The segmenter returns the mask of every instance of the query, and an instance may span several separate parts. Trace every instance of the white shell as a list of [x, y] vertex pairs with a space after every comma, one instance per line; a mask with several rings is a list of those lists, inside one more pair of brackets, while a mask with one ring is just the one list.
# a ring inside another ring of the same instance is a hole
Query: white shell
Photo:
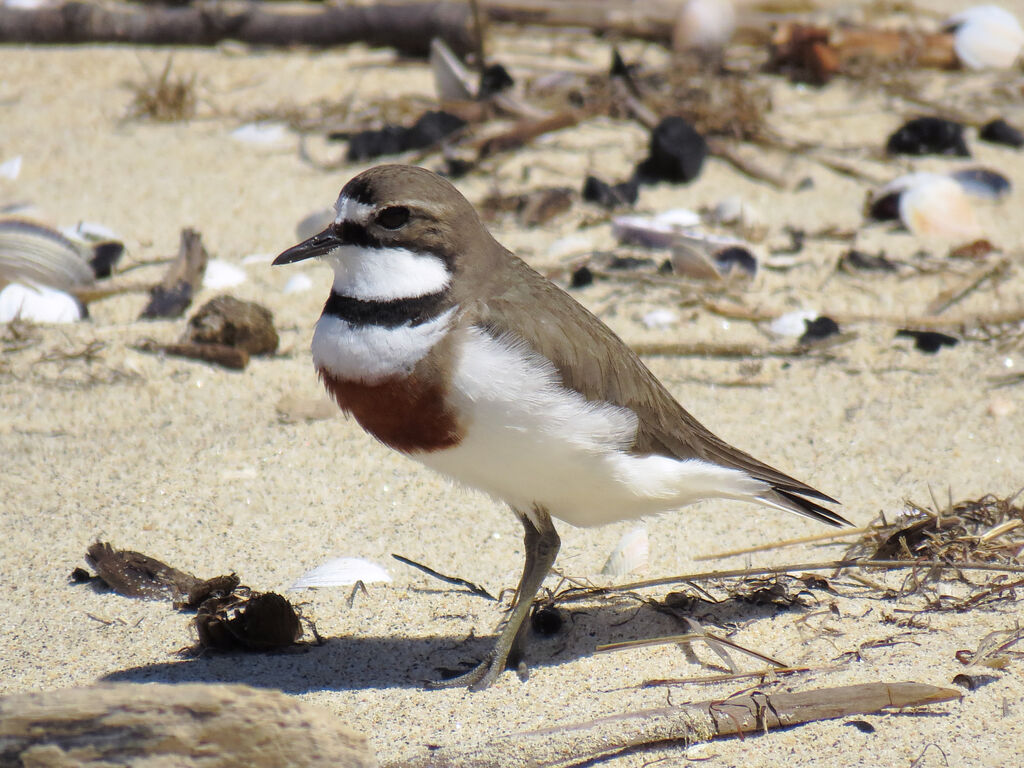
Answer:
[[6, 323], [18, 319], [39, 323], [72, 323], [82, 319], [81, 305], [70, 294], [45, 286], [31, 287], [17, 283], [12, 283], [0, 291], [0, 322]]
[[0, 178], [11, 180], [17, 179], [21, 172], [23, 158], [19, 155], [9, 159], [0, 164]]
[[919, 236], [934, 236], [951, 239], [967, 239], [979, 235], [979, 226], [971, 203], [962, 186], [950, 177], [932, 174], [912, 174], [914, 178], [902, 191], [899, 198], [899, 214], [901, 222], [913, 234]]
[[962, 64], [971, 69], [1005, 69], [1013, 66], [1024, 46], [1024, 28], [1013, 14], [996, 5], [983, 5], [972, 7], [950, 18], [946, 26], [954, 29], [954, 51]]
[[203, 279], [203, 287], [212, 290], [220, 290], [237, 286], [247, 281], [247, 273], [239, 267], [222, 260], [215, 259], [208, 262]]
[[641, 321], [646, 328], [651, 329], [665, 330], [679, 322], [679, 316], [671, 310], [664, 308], [653, 310], [643, 315]]
[[95, 278], [92, 269], [85, 260], [83, 250], [73, 242], [56, 230], [34, 223], [17, 219], [0, 220], [0, 284], [19, 282], [33, 285], [48, 286], [62, 290], [94, 284]]
[[777, 336], [792, 337], [800, 337], [807, 331], [807, 322], [815, 320], [819, 315], [818, 311], [808, 310], [796, 310], [782, 315], [771, 322], [768, 329]]
[[736, 25], [736, 14], [731, 0], [688, 0], [678, 15], [672, 35], [672, 48], [677, 51], [690, 49], [707, 50], [720, 49], [728, 43], [734, 33]]
[[612, 221], [612, 233], [621, 242], [636, 243], [650, 247], [669, 247], [677, 241], [679, 235], [688, 229], [700, 225], [700, 214], [687, 209], [671, 209], [653, 217], [634, 215], [616, 217]]
[[601, 571], [602, 575], [617, 579], [634, 572], [645, 572], [648, 566], [649, 556], [649, 539], [647, 527], [643, 525], [638, 525], [623, 535], [614, 549], [609, 556]]
[[256, 122], [242, 125], [230, 134], [233, 139], [246, 143], [267, 145], [281, 142], [286, 137], [286, 128], [282, 123], [268, 122]]
[[468, 101], [474, 99], [476, 91], [475, 80], [469, 71], [445, 43], [439, 38], [435, 37], [431, 42], [429, 60], [434, 79], [435, 87], [438, 96], [441, 101]]
[[294, 591], [306, 588], [316, 588], [351, 585], [357, 583], [390, 582], [391, 578], [388, 572], [381, 566], [371, 561], [361, 558], [341, 557], [330, 560], [300, 576], [288, 589]]

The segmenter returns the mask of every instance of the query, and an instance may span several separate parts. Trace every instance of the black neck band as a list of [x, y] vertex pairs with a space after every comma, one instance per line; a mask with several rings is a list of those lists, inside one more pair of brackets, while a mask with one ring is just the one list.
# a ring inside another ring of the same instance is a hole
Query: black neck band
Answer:
[[437, 317], [446, 307], [449, 294], [447, 290], [417, 297], [391, 300], [364, 300], [341, 295], [332, 291], [323, 309], [323, 314], [339, 318], [353, 325], [373, 325], [388, 328], [395, 328], [402, 325], [418, 326]]

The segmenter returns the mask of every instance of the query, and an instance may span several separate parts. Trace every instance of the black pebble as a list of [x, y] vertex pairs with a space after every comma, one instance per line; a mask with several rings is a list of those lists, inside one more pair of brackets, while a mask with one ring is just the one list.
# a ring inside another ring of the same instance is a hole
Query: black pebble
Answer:
[[493, 64], [484, 69], [481, 75], [477, 98], [482, 100], [496, 93], [509, 89], [516, 83], [505, 67], [500, 64]]
[[545, 606], [534, 611], [531, 617], [531, 624], [534, 632], [540, 635], [549, 637], [558, 633], [562, 628], [564, 621], [561, 611], [554, 607], [549, 606]]
[[655, 183], [661, 181], [680, 183], [692, 182], [699, 174], [708, 152], [707, 142], [689, 122], [680, 117], [672, 116], [663, 119], [651, 133], [649, 156], [637, 166], [637, 176], [642, 183]]
[[933, 154], [969, 157], [970, 153], [965, 143], [963, 135], [963, 126], [958, 123], [935, 117], [920, 117], [907, 122], [889, 137], [886, 147], [887, 152], [891, 154], [924, 155]]
[[942, 346], [955, 346], [960, 342], [957, 338], [940, 333], [931, 331], [920, 331], [908, 329], [899, 329], [896, 334], [897, 337], [906, 337], [914, 339], [915, 344], [915, 348], [923, 352], [931, 354], [937, 353]]
[[[465, 121], [454, 115], [441, 111], [430, 111], [423, 114], [413, 126], [387, 125], [380, 129], [364, 131], [351, 135], [348, 139], [347, 160], [354, 161], [369, 159], [384, 155], [397, 154], [408, 150], [421, 149], [431, 146], [465, 125]], [[332, 134], [329, 138], [344, 138], [343, 134]]]
[[803, 345], [810, 344], [827, 338], [840, 332], [838, 324], [832, 319], [826, 316], [820, 316], [812, 321], [810, 320], [805, 321], [805, 332], [799, 337], [798, 342]]
[[897, 271], [897, 265], [890, 260], [882, 253], [875, 255], [862, 252], [855, 249], [853, 249], [840, 257], [839, 262], [839, 267], [847, 267], [858, 270], [869, 271], [874, 271], [893, 272]]
[[103, 279], [111, 276], [113, 268], [119, 261], [125, 252], [123, 243], [116, 241], [106, 241], [93, 246], [93, 256], [89, 263], [97, 279]]
[[585, 265], [580, 267], [572, 273], [570, 284], [570, 288], [575, 289], [579, 289], [591, 285], [594, 280], [594, 275], [588, 266]]
[[855, 727], [859, 732], [870, 734], [875, 733], [876, 730], [874, 726], [863, 720], [852, 720], [844, 723], [844, 725]]
[[752, 277], [756, 275], [758, 267], [755, 257], [745, 248], [734, 246], [725, 249], [715, 254], [713, 259], [719, 272], [724, 275], [729, 273], [735, 268], [743, 271]]
[[582, 197], [585, 201], [592, 202], [609, 209], [630, 206], [636, 203], [638, 196], [638, 183], [635, 179], [611, 185], [594, 176], [588, 176], [583, 184]]
[[979, 138], [988, 142], [1007, 145], [1016, 148], [1024, 147], [1024, 134], [1019, 130], [1010, 125], [1003, 118], [998, 118], [988, 123], [979, 130]]

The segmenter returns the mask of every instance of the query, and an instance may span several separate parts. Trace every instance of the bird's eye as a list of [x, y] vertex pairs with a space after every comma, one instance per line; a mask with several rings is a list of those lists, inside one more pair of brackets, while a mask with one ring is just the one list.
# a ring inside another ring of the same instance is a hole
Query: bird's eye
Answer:
[[393, 206], [382, 209], [376, 216], [375, 220], [377, 224], [386, 229], [393, 230], [397, 230], [406, 224], [410, 217], [410, 212], [408, 208], [403, 206]]

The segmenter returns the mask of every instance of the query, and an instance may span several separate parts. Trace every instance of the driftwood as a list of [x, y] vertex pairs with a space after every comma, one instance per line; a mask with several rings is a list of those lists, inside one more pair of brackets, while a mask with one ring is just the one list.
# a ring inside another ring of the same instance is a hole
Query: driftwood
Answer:
[[360, 42], [372, 46], [391, 47], [407, 55], [426, 57], [432, 37], [441, 37], [454, 51], [463, 54], [477, 49], [470, 10], [463, 2], [409, 3], [384, 3], [365, 6], [324, 4], [219, 2], [180, 6], [142, 5], [115, 3], [66, 2], [52, 7], [22, 8], [0, 5], [0, 43], [80, 44], [101, 42], [146, 45], [212, 45], [228, 39], [255, 45], [276, 46], [298, 45], [329, 46]]
[[810, 722], [853, 715], [876, 713], [889, 708], [914, 707], [960, 699], [961, 695], [957, 690], [910, 682], [895, 683], [872, 683], [785, 694], [760, 693], [681, 706], [650, 709], [602, 718], [582, 724], [548, 728], [497, 738], [480, 744], [443, 747], [418, 758], [404, 759], [399, 763], [407, 768], [497, 768], [509, 765], [530, 765], [538, 768], [573, 765], [627, 749], [667, 742], [691, 744], [731, 735], [748, 735]]
[[0, 698], [0, 764], [86, 768], [128, 764], [142, 768], [173, 765], [182, 768], [227, 768], [239, 765], [251, 768], [374, 768], [378, 764], [363, 736], [345, 727], [334, 713], [307, 704], [280, 692], [237, 685], [199, 684], [114, 683], [38, 693], [18, 694]]

